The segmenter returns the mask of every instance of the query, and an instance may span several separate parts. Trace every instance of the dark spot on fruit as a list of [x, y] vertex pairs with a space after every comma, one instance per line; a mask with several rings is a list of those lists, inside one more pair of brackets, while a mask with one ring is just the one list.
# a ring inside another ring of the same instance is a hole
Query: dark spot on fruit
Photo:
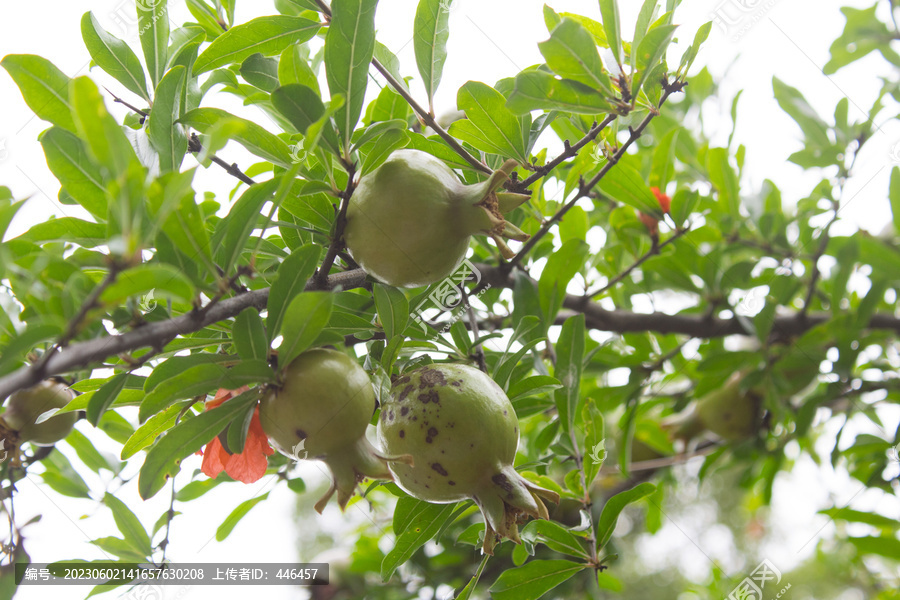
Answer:
[[382, 421], [386, 421], [387, 419], [387, 412], [383, 411], [381, 414], [381, 419]]
[[452, 486], [454, 486], [456, 485], [455, 481], [449, 479], [447, 483]]
[[395, 420], [394, 419], [394, 412], [392, 411], [390, 411], [388, 419], [391, 421]]
[[430, 427], [427, 433], [429, 437], [436, 437], [438, 433], [437, 429], [433, 427]]
[[455, 381], [451, 382], [451, 385], [455, 387], [461, 387], [462, 380], [459, 381]]
[[472, 443], [470, 443], [470, 448], [474, 448], [474, 444]]
[[450, 428], [454, 428], [455, 424], [455, 422], [450, 422], [449, 424], [448, 422], [448, 427]]
[[400, 394], [398, 398], [398, 402], [402, 402], [405, 400], [409, 393], [411, 393], [414, 388], [415, 387], [411, 385], [407, 385]]
[[447, 477], [448, 473], [447, 472], [440, 463], [432, 463], [431, 466], [432, 470], [433, 470], [440, 474]]
[[399, 436], [400, 438], [404, 438], [405, 436], [405, 430], [400, 430], [399, 432]]
[[437, 392], [433, 390], [419, 395], [418, 398], [424, 405], [430, 402], [437, 403], [441, 402], [439, 396]]
[[409, 411], [409, 408], [404, 406], [404, 407], [401, 408], [400, 413], [401, 416], [405, 416]]
[[410, 379], [409, 375], [405, 375], [401, 377], [400, 377], [396, 380], [395, 385], [399, 386], [407, 383], [411, 380]]
[[295, 433], [298, 438], [302, 440], [307, 438], [307, 433], [303, 430], [299, 428], [295, 430]]
[[432, 388], [438, 385], [442, 386], [446, 384], [446, 380], [442, 372], [432, 369], [424, 369], [420, 375], [419, 389]]
[[492, 476], [492, 482], [505, 491], [511, 494], [513, 488], [512, 484], [504, 473], [500, 473]]
[[417, 421], [417, 419], [418, 421], [417, 416], [413, 416], [411, 420], [413, 421]]
[[507, 416], [508, 415], [508, 411], [506, 410], [504, 410], [503, 413], [504, 416]]

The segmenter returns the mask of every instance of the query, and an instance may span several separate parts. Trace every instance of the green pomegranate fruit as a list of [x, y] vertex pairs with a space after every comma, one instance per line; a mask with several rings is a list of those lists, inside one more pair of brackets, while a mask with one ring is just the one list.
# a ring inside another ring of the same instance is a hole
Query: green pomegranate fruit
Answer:
[[385, 461], [392, 459], [377, 452], [364, 436], [376, 406], [376, 398], [368, 375], [352, 358], [338, 351], [327, 349], [312, 349], [300, 355], [285, 369], [282, 386], [271, 388], [260, 401], [260, 423], [274, 447], [287, 456], [299, 459], [307, 458], [321, 460], [329, 466], [333, 479], [331, 487], [314, 507], [321, 513], [331, 496], [337, 491], [339, 505], [344, 510], [358, 483], [366, 477], [377, 479], [393, 479]]
[[383, 282], [396, 287], [417, 287], [437, 282], [452, 274], [464, 258], [472, 235], [482, 234], [491, 236], [507, 259], [514, 255], [502, 239], [526, 240], [529, 236], [503, 219], [502, 215], [523, 203], [530, 196], [496, 191], [514, 169], [515, 161], [508, 161], [483, 183], [464, 185], [452, 170], [434, 156], [420, 150], [402, 149], [392, 153], [384, 163], [361, 179], [349, 202], [344, 239], [353, 258], [368, 273]]
[[669, 429], [673, 438], [688, 440], [700, 435], [705, 429], [728, 441], [739, 441], [753, 436], [759, 429], [761, 422], [761, 398], [755, 390], [741, 391], [740, 384], [746, 373], [736, 372], [726, 380], [722, 386], [707, 393], [682, 415], [665, 423], [664, 427]]
[[50, 446], [63, 439], [71, 432], [78, 419], [77, 413], [71, 412], [53, 416], [40, 422], [36, 422], [40, 416], [50, 410], [64, 407], [75, 397], [75, 393], [63, 384], [53, 380], [45, 380], [30, 388], [15, 392], [10, 396], [5, 411], [0, 415], [8, 428], [17, 432], [19, 441], [41, 446]]
[[414, 465], [395, 463], [390, 465], [399, 486], [417, 499], [438, 503], [448, 503], [472, 498], [484, 514], [486, 527], [483, 550], [491, 555], [498, 536], [519, 543], [517, 523], [527, 517], [548, 519], [548, 513], [541, 497], [559, 503], [559, 496], [526, 480], [512, 467], [518, 443], [518, 421], [512, 405], [503, 391], [490, 377], [475, 368], [453, 364], [437, 364], [420, 368], [397, 379], [392, 388], [392, 399], [383, 404], [378, 426], [378, 437], [385, 450], [393, 454], [410, 454], [414, 460]]

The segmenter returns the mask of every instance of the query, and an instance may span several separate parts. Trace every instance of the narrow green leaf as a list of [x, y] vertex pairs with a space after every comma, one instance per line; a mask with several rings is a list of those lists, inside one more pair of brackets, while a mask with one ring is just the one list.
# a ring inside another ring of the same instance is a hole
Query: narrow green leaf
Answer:
[[395, 150], [405, 147], [409, 142], [409, 137], [406, 131], [395, 129], [390, 129], [362, 148], [364, 156], [360, 170], [360, 176], [363, 176], [371, 172], [384, 163]]
[[617, 494], [609, 499], [606, 503], [603, 508], [597, 524], [597, 545], [598, 549], [606, 545], [611, 537], [616, 525], [619, 515], [626, 506], [643, 498], [651, 494], [655, 491], [655, 486], [649, 482], [644, 482], [629, 490]]
[[150, 537], [138, 518], [125, 503], [111, 494], [107, 493], [104, 497], [104, 502], [111, 510], [117, 527], [124, 537], [125, 541], [129, 543], [142, 554], [144, 558], [150, 557], [152, 550]]
[[490, 588], [491, 598], [495, 600], [535, 600], [564, 582], [580, 571], [590, 566], [566, 560], [533, 560], [522, 566], [505, 570]]
[[110, 460], [96, 448], [91, 440], [77, 429], [73, 429], [65, 439], [64, 441], [74, 449], [79, 459], [90, 469], [99, 475], [101, 469], [108, 470], [115, 474], [120, 470], [121, 466], [117, 461]]
[[258, 309], [249, 307], [237, 315], [232, 331], [233, 340], [239, 356], [245, 360], [255, 359], [266, 360], [268, 356], [268, 343], [265, 330]]
[[799, 90], [788, 85], [774, 76], [772, 83], [774, 96], [779, 105], [799, 126], [810, 145], [826, 148], [832, 146], [828, 133], [828, 125], [811, 106]]
[[605, 446], [604, 420], [602, 414], [592, 399], [588, 398], [582, 410], [582, 418], [585, 430], [583, 454], [583, 460], [586, 485], [590, 487], [600, 470], [606, 457], [607, 453]]
[[185, 114], [179, 121], [185, 125], [206, 133], [214, 126], [223, 121], [230, 121], [240, 125], [229, 130], [230, 137], [242, 145], [251, 153], [277, 165], [287, 167], [292, 166], [290, 149], [285, 142], [259, 125], [249, 120], [237, 117], [223, 110], [215, 108], [197, 108]]
[[900, 167], [895, 166], [891, 171], [889, 187], [889, 197], [892, 214], [892, 218], [895, 231], [900, 233]]
[[307, 283], [315, 272], [321, 252], [321, 247], [311, 244], [299, 248], [283, 261], [279, 267], [268, 297], [266, 327], [269, 343], [280, 334], [285, 313], [288, 306], [295, 297], [303, 291]]
[[409, 303], [403, 292], [393, 287], [377, 283], [373, 285], [376, 309], [387, 339], [391, 339], [395, 336], [405, 331], [409, 315]]
[[368, 78], [368, 69], [373, 56], [375, 45], [375, 32], [374, 17], [377, 0], [338, 0], [332, 3], [332, 18], [325, 39], [324, 60], [328, 85], [332, 96], [339, 94], [345, 98], [345, 104], [335, 112], [337, 128], [342, 140], [342, 147], [348, 150], [351, 136], [361, 114]]
[[[248, 82], [256, 87], [268, 92], [271, 92], [279, 86], [278, 71], [278, 61], [274, 59], [264, 57], [259, 52], [251, 55], [241, 63], [240, 72], [241, 76]], [[298, 46], [291, 46], [283, 52], [287, 53]]]
[[571, 431], [577, 412], [580, 396], [580, 382], [583, 369], [583, 360], [585, 344], [585, 318], [583, 314], [578, 314], [567, 319], [564, 323], [556, 346], [557, 358], [554, 375], [564, 387], [556, 391], [555, 396], [557, 409], [566, 431]]
[[77, 244], [88, 248], [104, 244], [108, 241], [106, 233], [106, 226], [73, 217], [64, 217], [60, 218], [52, 218], [46, 221], [36, 224], [16, 239], [27, 240], [38, 244], [53, 241], [64, 241]]
[[419, 0], [414, 21], [414, 34], [413, 39], [416, 62], [428, 97], [429, 107], [433, 106], [433, 98], [441, 79], [443, 67], [447, 57], [447, 51], [446, 47], [449, 36], [449, 6], [453, 0]]
[[92, 12], [88, 11], [83, 16], [81, 22], [81, 30], [83, 39], [92, 59], [98, 66], [128, 89], [148, 102], [151, 101], [147, 90], [145, 73], [139, 59], [125, 42], [104, 30]]
[[84, 143], [75, 135], [69, 131], [55, 126], [41, 133], [39, 137], [50, 170], [69, 194], [97, 220], [105, 221], [107, 217], [108, 194], [99, 169], [90, 160]]
[[187, 138], [182, 126], [176, 123], [182, 111], [181, 103], [182, 95], [182, 89], [185, 84], [186, 69], [182, 66], [175, 66], [162, 79], [156, 89], [154, 99], [154, 103], [149, 115], [147, 127], [147, 133], [150, 143], [158, 153], [160, 169], [162, 173], [179, 170], [188, 146]]
[[572, 239], [564, 243], [562, 247], [551, 255], [546, 266], [542, 271], [538, 284], [538, 291], [540, 307], [548, 322], [553, 322], [564, 301], [568, 284], [583, 267], [590, 252], [590, 246], [582, 239]]
[[252, 54], [259, 53], [268, 56], [279, 54], [290, 45], [306, 42], [316, 34], [320, 26], [317, 22], [298, 17], [276, 15], [255, 18], [245, 23], [234, 27], [217, 37], [195, 61], [193, 70], [196, 75], [230, 64], [241, 63]]
[[256, 226], [258, 217], [263, 206], [271, 197], [276, 190], [280, 182], [280, 177], [276, 177], [270, 180], [250, 186], [233, 205], [227, 216], [218, 224], [212, 241], [213, 247], [219, 247], [218, 255], [220, 263], [226, 274], [231, 273], [245, 249], [245, 245], [251, 233]]
[[0, 62], [18, 86], [26, 104], [38, 117], [71, 132], [76, 131], [72, 115], [72, 106], [70, 100], [70, 79], [51, 62], [39, 56], [23, 54], [11, 54], [4, 57]]
[[87, 142], [87, 147], [94, 160], [116, 177], [124, 173], [130, 164], [138, 163], [133, 147], [122, 131], [121, 127], [108, 112], [96, 84], [85, 75], [72, 80], [70, 93], [75, 121], [79, 136], [82, 140]]
[[124, 387], [128, 377], [128, 373], [120, 373], [112, 378], [98, 390], [91, 398], [88, 404], [87, 411], [87, 421], [97, 428], [99, 420], [116, 399]]
[[537, 519], [530, 522], [523, 528], [522, 535], [524, 536], [531, 532], [540, 537], [542, 542], [554, 551], [589, 560], [591, 555], [584, 546], [584, 539], [576, 535], [565, 527], [554, 521]]
[[334, 294], [327, 292], [302, 292], [289, 303], [285, 312], [282, 330], [283, 340], [279, 348], [279, 365], [281, 369], [286, 368], [294, 358], [310, 347], [327, 324], [332, 310]]
[[180, 302], [190, 303], [196, 294], [193, 284], [182, 272], [169, 265], [148, 263], [125, 271], [119, 274], [118, 278], [101, 293], [99, 300], [107, 306], [117, 306], [130, 297], [143, 295], [153, 291], [156, 299], [167, 297]]
[[707, 154], [707, 167], [711, 183], [715, 186], [718, 193], [719, 199], [732, 217], [739, 218], [741, 201], [738, 176], [731, 164], [729, 158], [729, 151], [725, 148], [710, 148]]
[[155, 495], [165, 484], [168, 479], [178, 473], [182, 459], [200, 450], [202, 446], [221, 433], [227, 424], [250, 405], [258, 401], [258, 390], [251, 389], [215, 408], [183, 422], [171, 429], [148, 453], [140, 472], [138, 486], [140, 496], [146, 500]]
[[165, 410], [152, 416], [132, 433], [124, 443], [120, 456], [121, 460], [126, 460], [141, 450], [153, 444], [156, 438], [173, 427], [178, 416], [188, 403], [189, 405], [193, 401], [183, 402], [171, 406]]
[[279, 84], [285, 86], [292, 84], [301, 84], [313, 89], [318, 96], [320, 93], [318, 79], [315, 73], [304, 56], [301, 45], [293, 45], [284, 50], [279, 59], [277, 72]]
[[216, 534], [216, 540], [220, 542], [226, 539], [244, 516], [255, 506], [268, 498], [269, 492], [264, 494], [243, 502], [237, 506], [217, 529]]
[[382, 562], [381, 569], [382, 581], [387, 582], [399, 566], [406, 562], [418, 549], [436, 535], [453, 513], [457, 505], [456, 503], [436, 505], [420, 501], [412, 509], [401, 529], [402, 533], [396, 534], [397, 538], [393, 549], [386, 555]]
[[604, 29], [609, 46], [612, 51], [618, 65], [621, 67], [623, 60], [623, 47], [621, 35], [620, 21], [617, 0], [599, 0], [600, 8]]
[[599, 184], [601, 190], [607, 195], [612, 198], [658, 219], [663, 217], [660, 205], [641, 175], [634, 167], [620, 162], [607, 172]]
[[557, 79], [552, 74], [542, 71], [525, 71], [516, 76], [515, 87], [507, 102], [507, 106], [514, 114], [521, 114], [534, 110], [558, 110], [571, 113], [593, 115], [614, 112], [614, 108], [602, 93], [575, 81]]
[[636, 79], [632, 84], [632, 94], [637, 94], [644, 82], [646, 82], [648, 76], [664, 56], [670, 42], [678, 25], [660, 25], [651, 29], [641, 41], [637, 49], [632, 51], [636, 56], [637, 67], [638, 71]]
[[[178, 28], [171, 32], [171, 43], [167, 50], [167, 68], [180, 64], [186, 67], [192, 67], [196, 56], [194, 53], [202, 42], [206, 40], [206, 33], [203, 28], [193, 25]], [[187, 61], [187, 56], [194, 57], [189, 61]]]
[[872, 554], [891, 559], [895, 561], [900, 561], [900, 540], [893, 537], [883, 537], [868, 536], [864, 537], [849, 537], [848, 540], [856, 547], [860, 554]]
[[167, 0], [156, 0], [152, 2], [142, 1], [136, 3], [140, 41], [153, 88], [157, 86], [162, 80], [166, 70], [169, 36], [169, 18], [167, 6]]

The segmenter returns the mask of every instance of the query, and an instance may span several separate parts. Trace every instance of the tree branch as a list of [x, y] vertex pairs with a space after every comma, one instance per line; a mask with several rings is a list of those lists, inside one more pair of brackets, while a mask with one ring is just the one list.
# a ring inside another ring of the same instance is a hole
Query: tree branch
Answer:
[[351, 163], [348, 166], [348, 180], [347, 187], [341, 195], [341, 204], [336, 219], [334, 229], [334, 233], [325, 257], [314, 277], [317, 284], [320, 288], [326, 289], [328, 276], [335, 259], [345, 246], [343, 237], [347, 219], [346, 215], [350, 199], [354, 191], [355, 187], [354, 178], [356, 169], [355, 164]]

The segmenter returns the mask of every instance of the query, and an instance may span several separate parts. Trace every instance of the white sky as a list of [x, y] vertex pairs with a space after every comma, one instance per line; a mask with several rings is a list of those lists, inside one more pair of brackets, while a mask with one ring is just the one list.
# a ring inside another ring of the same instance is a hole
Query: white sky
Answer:
[[[800, 131], [778, 108], [770, 92], [773, 75], [798, 88], [828, 121], [836, 103], [849, 92], [851, 120], [864, 119], [881, 83], [875, 77], [886, 69], [880, 57], [871, 57], [829, 78], [821, 74], [830, 43], [844, 27], [839, 5], [868, 6], [871, 2], [771, 0], [760, 3], [743, 22], [752, 26], [736, 40], [715, 25], [694, 69], [706, 63], [717, 79], [727, 72], [719, 101], [711, 100], [707, 124], [717, 143], [724, 144], [730, 129], [728, 114], [732, 95], [743, 88], [736, 140], [748, 146], [744, 193], [752, 193], [766, 177], [775, 180], [789, 204], [804, 196], [822, 174], [807, 173], [785, 160], [799, 147]], [[455, 108], [455, 91], [468, 79], [492, 83], [541, 60], [536, 43], [547, 38], [539, 0], [457, 0], [451, 15], [450, 54], [435, 104], [438, 114]], [[170, 556], [180, 562], [311, 560], [312, 556], [297, 554], [298, 533], [292, 526], [296, 496], [280, 485], [263, 505], [250, 513], [224, 543], [207, 542], [230, 510], [240, 502], [268, 489], [272, 482], [264, 480], [252, 486], [224, 485], [200, 500], [177, 507], [186, 514], [176, 518]], [[80, 16], [89, 9], [112, 34], [126, 38], [140, 56], [135, 27], [122, 29], [123, 18], [133, 14], [133, 1], [36, 0], [31, 2], [5, 2], [0, 10], [0, 56], [10, 53], [35, 53], [48, 58], [71, 77], [86, 73], [89, 57], [80, 36]], [[30, 114], [12, 80], [2, 71], [0, 81], [0, 184], [10, 187], [17, 198], [34, 195], [9, 232], [14, 236], [51, 214], [81, 216], [78, 207], [56, 205], [58, 185], [47, 168], [36, 136], [49, 125]], [[108, 510], [92, 502], [61, 499], [33, 477], [21, 483], [16, 505], [21, 520], [42, 512], [44, 521], [28, 529], [28, 548], [34, 560], [47, 562], [72, 557], [99, 558], [103, 555], [85, 541], [115, 532]], [[849, 501], [859, 486], [842, 474], [818, 471], [808, 464], [777, 484], [773, 523], [783, 525], [784, 552], [773, 548], [770, 558], [785, 571], [816, 545], [814, 541], [799, 555], [793, 550], [815, 535], [827, 521], [814, 511]], [[842, 216], [848, 222], [834, 231], [848, 233], [858, 225], [877, 232], [891, 219], [886, 194], [892, 147], [900, 141], [900, 125], [885, 122], [864, 149], [847, 190]], [[400, 56], [404, 74], [417, 76], [411, 41], [414, 2], [410, 0], [381, 0], [377, 15], [379, 39]], [[669, 58], [675, 64], [699, 25], [724, 3], [720, 0], [685, 0], [674, 21], [681, 24], [680, 42]], [[132, 482], [118, 493], [150, 526], [167, 507], [166, 492], [146, 503], [139, 501]], [[343, 521], [334, 507], [314, 527], [352, 538], [352, 528], [368, 519], [352, 507]], [[689, 535], [730, 568], [727, 551], [717, 556], [723, 539], [709, 540], [688, 527], [682, 535], [675, 529], [667, 537], [675, 548], [683, 548]], [[198, 188], [212, 190], [223, 196], [234, 186], [234, 181], [214, 167], [195, 178]], [[897, 503], [870, 492], [854, 498], [854, 508], [875, 508], [896, 518], [900, 513]], [[23, 588], [17, 599], [84, 597], [85, 590], [58, 588]], [[181, 598], [244, 598], [249, 589], [196, 588], [184, 591]], [[203, 103], [222, 106], [274, 128], [256, 109], [245, 109], [228, 97], [208, 95]], [[599, 18], [596, 1], [549, 1], [555, 10], [577, 12]], [[268, 2], [238, 1], [238, 23], [272, 11]], [[624, 34], [627, 40], [640, 2], [622, 0]], [[231, 144], [219, 154], [227, 160], [249, 165], [249, 154]], [[272, 599], [305, 597], [291, 588], [269, 587], [262, 591]], [[182, 0], [170, 0], [172, 19], [179, 24], [189, 17]], [[131, 95], [95, 68], [91, 75], [127, 99]], [[702, 578], [706, 558], [688, 552], [682, 564], [694, 563]], [[316, 465], [307, 465], [308, 485], [323, 482]], [[123, 115], [121, 107], [107, 102], [114, 114]], [[167, 598], [174, 598], [178, 588], [168, 588]], [[200, 466], [186, 461], [183, 472]], [[389, 513], [374, 517], [389, 524]], [[830, 525], [817, 535], [833, 534]], [[421, 102], [425, 97], [413, 82]], [[724, 6], [734, 15], [730, 0]]]

